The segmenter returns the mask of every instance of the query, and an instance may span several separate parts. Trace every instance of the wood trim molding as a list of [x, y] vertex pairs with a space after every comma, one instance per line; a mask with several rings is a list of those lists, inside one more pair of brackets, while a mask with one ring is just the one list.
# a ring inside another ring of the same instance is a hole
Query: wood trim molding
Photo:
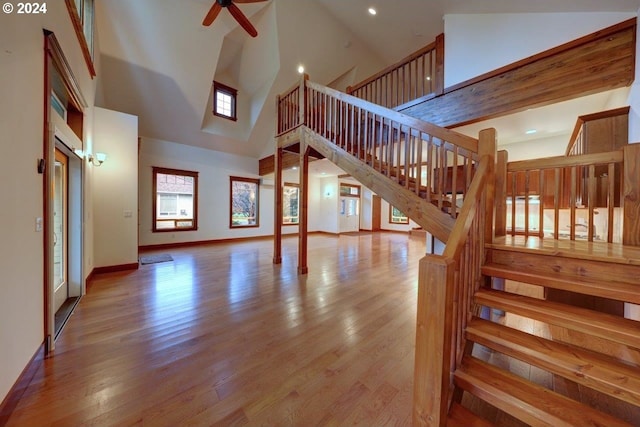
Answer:
[[82, 51], [83, 56], [87, 65], [89, 73], [92, 79], [96, 76], [95, 68], [91, 54], [85, 37], [80, 18], [78, 15], [75, 5], [74, 0], [65, 0], [65, 2], [71, 21]]
[[45, 358], [45, 343], [43, 342], [38, 348], [35, 353], [25, 367], [20, 375], [3, 400], [0, 404], [0, 426], [3, 426], [7, 424], [10, 417], [22, 398], [24, 393], [36, 374]]
[[131, 270], [136, 270], [140, 267], [138, 261], [137, 263], [133, 263], [117, 265], [100, 267], [95, 267], [90, 275], [92, 279], [98, 274], [101, 274], [115, 272]]

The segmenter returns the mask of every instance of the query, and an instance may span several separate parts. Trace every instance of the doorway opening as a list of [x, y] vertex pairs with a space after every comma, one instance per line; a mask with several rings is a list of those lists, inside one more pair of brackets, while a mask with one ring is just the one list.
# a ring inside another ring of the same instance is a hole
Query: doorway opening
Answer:
[[82, 175], [82, 162], [63, 142], [64, 136], [59, 133], [55, 138], [55, 157], [53, 175], [52, 198], [53, 216], [51, 222], [53, 229], [53, 278], [52, 283], [54, 322], [54, 341], [59, 334], [72, 313], [82, 293]]

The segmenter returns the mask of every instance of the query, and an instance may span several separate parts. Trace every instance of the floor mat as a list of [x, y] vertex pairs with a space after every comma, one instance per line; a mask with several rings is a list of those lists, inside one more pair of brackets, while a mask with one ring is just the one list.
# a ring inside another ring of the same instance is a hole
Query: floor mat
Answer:
[[152, 255], [140, 257], [140, 264], [143, 265], [159, 263], [168, 262], [174, 261], [171, 255], [167, 254], [160, 254], [156, 255]]

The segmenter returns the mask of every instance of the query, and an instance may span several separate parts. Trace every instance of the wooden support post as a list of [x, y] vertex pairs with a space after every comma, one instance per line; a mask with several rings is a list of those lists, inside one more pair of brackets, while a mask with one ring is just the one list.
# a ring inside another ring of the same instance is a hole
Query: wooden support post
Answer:
[[298, 250], [298, 274], [308, 274], [307, 257], [308, 220], [308, 194], [309, 186], [308, 182], [309, 168], [309, 146], [306, 141], [307, 136], [302, 134], [300, 144], [299, 190], [300, 191], [299, 210], [299, 232], [298, 237], [299, 241]]
[[455, 267], [452, 260], [438, 255], [428, 255], [420, 260], [419, 273], [414, 382], [413, 411], [413, 427], [436, 427], [445, 426], [448, 410], [450, 390], [452, 383], [452, 377], [450, 372], [452, 325], [451, 313], [447, 314], [447, 308], [451, 306], [446, 302], [451, 299], [447, 294], [448, 288], [447, 283], [453, 283]]
[[274, 157], [275, 166], [274, 167], [274, 247], [273, 264], [279, 264], [282, 262], [282, 227], [283, 205], [282, 165], [283, 155], [283, 149], [277, 145]]
[[640, 143], [634, 144], [630, 144], [624, 147], [624, 167], [623, 165], [624, 177], [623, 193], [624, 199], [623, 241], [623, 245], [640, 246]]
[[485, 216], [485, 235], [484, 239], [485, 243], [492, 243], [495, 235], [494, 233], [496, 220], [495, 219], [495, 214], [496, 180], [495, 176], [496, 172], [497, 148], [497, 131], [493, 128], [481, 130], [479, 134], [478, 153], [480, 158], [486, 155], [490, 157], [489, 168], [486, 183]]
[[497, 157], [495, 179], [495, 218], [494, 237], [501, 237], [506, 236], [506, 218], [507, 208], [506, 204], [507, 192], [507, 172], [508, 154], [506, 150], [502, 150], [497, 153]]

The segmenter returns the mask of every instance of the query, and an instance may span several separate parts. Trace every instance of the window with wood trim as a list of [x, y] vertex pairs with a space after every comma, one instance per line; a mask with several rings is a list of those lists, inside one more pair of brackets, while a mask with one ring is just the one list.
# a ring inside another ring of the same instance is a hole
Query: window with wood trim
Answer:
[[389, 205], [389, 223], [394, 224], [409, 224], [409, 218], [403, 213], [395, 207], [391, 205]]
[[259, 227], [259, 194], [260, 180], [256, 179], [231, 176], [230, 179], [230, 228]]
[[350, 184], [346, 183], [340, 183], [339, 187], [340, 189], [340, 196], [357, 197], [359, 197], [361, 188], [359, 185]]
[[180, 170], [157, 167], [153, 167], [153, 232], [197, 230], [198, 172]]
[[235, 121], [237, 120], [236, 108], [237, 94], [237, 90], [218, 82], [214, 81], [213, 114], [220, 117]]
[[299, 225], [299, 184], [293, 183], [284, 183], [283, 190], [283, 225]]
[[92, 78], [96, 75], [94, 63], [94, 0], [65, 0], [66, 5], [69, 13], [77, 36], [86, 62]]

